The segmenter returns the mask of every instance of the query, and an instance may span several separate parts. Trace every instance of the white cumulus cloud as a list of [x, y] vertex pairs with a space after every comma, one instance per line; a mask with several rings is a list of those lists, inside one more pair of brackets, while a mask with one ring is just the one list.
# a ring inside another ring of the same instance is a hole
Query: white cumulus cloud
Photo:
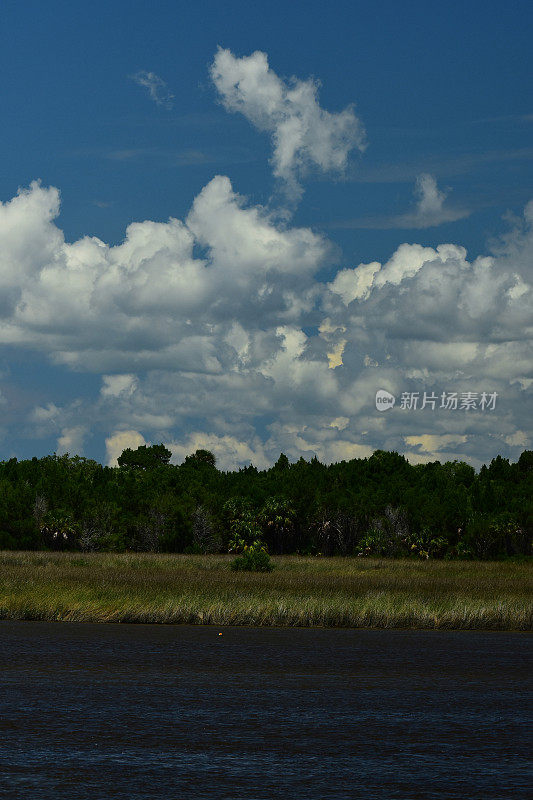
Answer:
[[62, 455], [67, 453], [71, 455], [81, 455], [83, 452], [84, 440], [87, 434], [87, 429], [85, 425], [80, 425], [72, 427], [64, 428], [58, 438], [57, 447], [57, 454]]
[[[305, 228], [287, 227], [260, 207], [247, 207], [245, 199], [235, 193], [228, 178], [217, 176], [197, 196], [186, 222], [171, 218], [167, 223], [141, 222], [129, 225], [123, 243], [113, 247], [92, 236], [68, 243], [54, 221], [59, 212], [59, 192], [34, 183], [0, 208], [0, 284], [4, 290], [0, 307], [0, 343], [44, 350], [55, 362], [103, 373], [129, 374], [140, 369], [161, 367], [218, 373], [235, 357], [228, 345], [228, 330], [237, 323], [257, 331], [249, 353], [260, 347], [265, 325], [275, 326], [300, 316], [315, 305], [317, 290], [312, 275], [328, 260], [330, 247], [322, 237]], [[205, 247], [205, 259], [193, 256], [195, 242]], [[110, 379], [103, 392], [109, 396], [120, 385]]]
[[272, 160], [275, 176], [286, 182], [291, 193], [296, 196], [301, 192], [298, 179], [310, 165], [325, 172], [345, 170], [350, 151], [356, 148], [363, 151], [365, 145], [364, 127], [350, 106], [337, 113], [328, 112], [319, 105], [318, 98], [319, 83], [311, 79], [305, 81], [294, 78], [287, 82], [283, 80], [269, 67], [267, 55], [259, 51], [241, 58], [234, 56], [230, 50], [219, 48], [210, 70], [212, 79], [227, 110], [242, 113], [256, 128], [271, 133], [274, 150]]

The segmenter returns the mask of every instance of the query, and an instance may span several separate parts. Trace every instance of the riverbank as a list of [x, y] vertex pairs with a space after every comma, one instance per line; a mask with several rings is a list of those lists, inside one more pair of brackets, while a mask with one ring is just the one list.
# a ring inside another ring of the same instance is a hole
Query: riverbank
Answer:
[[276, 569], [271, 573], [232, 572], [229, 567], [230, 556], [208, 556], [134, 553], [126, 554], [27, 552], [0, 552], [0, 619], [94, 622], [117, 622], [269, 626], [305, 626], [388, 628], [508, 630], [531, 630], [533, 618], [531, 564], [507, 562], [428, 561], [284, 556], [272, 558]]

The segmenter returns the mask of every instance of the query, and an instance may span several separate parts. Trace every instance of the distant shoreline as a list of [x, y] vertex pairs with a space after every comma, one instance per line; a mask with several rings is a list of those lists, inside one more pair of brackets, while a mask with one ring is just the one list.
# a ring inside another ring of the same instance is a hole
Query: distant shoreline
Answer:
[[0, 552], [0, 619], [106, 623], [110, 622], [265, 627], [329, 627], [376, 629], [463, 630], [525, 632], [533, 629], [532, 572], [531, 563], [454, 561], [434, 561], [288, 556], [272, 558], [276, 567], [272, 573], [231, 572], [228, 564], [231, 557], [142, 553], [4, 552]]

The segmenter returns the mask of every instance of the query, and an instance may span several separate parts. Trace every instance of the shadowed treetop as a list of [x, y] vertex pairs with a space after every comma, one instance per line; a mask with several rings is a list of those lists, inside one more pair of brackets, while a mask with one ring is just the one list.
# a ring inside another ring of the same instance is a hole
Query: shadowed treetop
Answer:
[[149, 446], [143, 445], [134, 450], [129, 448], [125, 449], [117, 461], [119, 466], [145, 470], [168, 464], [171, 457], [171, 452], [162, 444]]

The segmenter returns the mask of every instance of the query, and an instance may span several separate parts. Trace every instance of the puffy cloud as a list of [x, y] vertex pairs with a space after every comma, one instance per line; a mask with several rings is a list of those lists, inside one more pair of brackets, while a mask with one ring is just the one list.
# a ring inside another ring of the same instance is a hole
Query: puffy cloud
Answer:
[[[126, 372], [159, 367], [217, 373], [238, 357], [226, 337], [235, 324], [257, 329], [298, 318], [313, 307], [318, 292], [312, 274], [328, 260], [329, 244], [320, 236], [305, 228], [290, 228], [259, 207], [246, 207], [246, 200], [233, 192], [229, 179], [216, 176], [195, 199], [187, 223], [171, 218], [166, 224], [147, 221], [129, 225], [123, 243], [113, 248], [93, 236], [69, 244], [53, 222], [59, 211], [59, 195], [56, 189], [46, 189], [36, 183], [0, 208], [0, 280], [3, 289], [0, 313], [0, 343], [42, 349], [58, 363], [99, 372]], [[250, 354], [265, 345], [260, 333], [250, 343]], [[193, 255], [194, 244], [202, 244], [206, 253], [204, 260]], [[104, 393], [112, 391], [110, 383]]]
[[525, 431], [517, 430], [511, 435], [505, 437], [505, 442], [509, 445], [513, 447], [517, 447], [526, 448], [530, 447], [531, 441], [531, 436], [524, 432]]
[[229, 470], [252, 463], [259, 469], [267, 468], [271, 461], [265, 454], [263, 445], [257, 436], [252, 437], [252, 441], [243, 441], [235, 436], [227, 435], [218, 435], [213, 433], [193, 432], [181, 442], [172, 442], [167, 445], [172, 452], [172, 462], [181, 463], [187, 455], [194, 452], [198, 449], [204, 449], [213, 452], [216, 458], [218, 469]]
[[[452, 243], [433, 248], [402, 244], [385, 264], [374, 263], [340, 271], [328, 287], [329, 293], [324, 299], [328, 331], [341, 331], [346, 343], [343, 354], [344, 368], [339, 373], [339, 393], [346, 414], [356, 415], [372, 438], [384, 446], [405, 452], [414, 460], [466, 458], [476, 464], [500, 451], [516, 455], [531, 435], [523, 426], [532, 423], [527, 411], [533, 368], [533, 259], [532, 204], [527, 205], [522, 221], [494, 249], [494, 255], [469, 260], [465, 249]], [[482, 392], [498, 392], [496, 411], [453, 411], [420, 409], [409, 411], [400, 407], [401, 392], [418, 392], [421, 402], [424, 392], [440, 395], [442, 391], [473, 392], [480, 399]], [[384, 388], [397, 396], [396, 406], [385, 415], [368, 415], [376, 388]]]
[[38, 182], [33, 182], [28, 189], [21, 189], [15, 198], [8, 202], [0, 204], [0, 319], [10, 316], [21, 299], [22, 288], [27, 281], [31, 280], [43, 265], [53, 260], [55, 254], [62, 244], [63, 238], [61, 232], [52, 225], [52, 221], [59, 213], [59, 191], [53, 187], [46, 189], [42, 188]]
[[341, 296], [346, 306], [353, 300], [360, 298], [365, 298], [370, 292], [372, 286], [375, 273], [382, 268], [380, 262], [372, 262], [368, 264], [360, 264], [357, 269], [344, 269], [339, 271], [330, 285], [331, 291]]
[[456, 445], [466, 442], [467, 438], [465, 435], [449, 434], [434, 435], [424, 434], [416, 436], [405, 436], [406, 445], [418, 447], [425, 453], [434, 453], [443, 449], [451, 445]]
[[317, 100], [319, 84], [311, 79], [304, 81], [293, 78], [287, 84], [269, 67], [266, 53], [258, 51], [249, 56], [237, 58], [228, 50], [219, 48], [211, 67], [211, 77], [227, 110], [241, 113], [257, 128], [271, 133], [274, 149], [272, 161], [275, 175], [285, 181], [293, 195], [299, 195], [298, 177], [311, 165], [323, 171], [341, 171], [346, 167], [350, 151], [355, 148], [364, 150], [366, 134], [351, 105], [339, 113], [331, 113], [321, 108]]
[[267, 442], [267, 448], [274, 454], [282, 450], [293, 460], [303, 457], [309, 459], [316, 455], [322, 462], [327, 463], [369, 457], [372, 453], [374, 448], [369, 444], [358, 441], [360, 437], [351, 432], [341, 423], [343, 432], [341, 436], [338, 426], [331, 423], [321, 419], [310, 420], [308, 424], [296, 421], [289, 423], [274, 423], [270, 428], [271, 437]]
[[87, 434], [87, 428], [83, 425], [72, 427], [64, 428], [57, 442], [57, 451], [58, 455], [69, 453], [71, 455], [79, 455], [83, 454], [84, 440]]
[[[363, 265], [353, 270], [343, 270], [329, 285], [331, 294], [327, 301], [330, 311], [337, 307], [337, 314], [329, 314], [336, 323], [345, 325], [348, 318], [353, 340], [371, 344], [375, 352], [387, 346], [390, 355], [394, 354], [412, 367], [422, 363], [434, 370], [439, 361], [445, 369], [474, 362], [485, 367], [506, 351], [514, 354], [515, 364], [506, 363], [506, 375], [516, 368], [516, 377], [523, 377], [524, 365], [519, 355], [531, 334], [531, 311], [532, 295], [531, 278], [517, 271], [518, 263], [508, 259], [507, 254], [500, 257], [479, 257], [470, 263], [464, 248], [450, 244], [431, 248], [403, 244], [384, 265]], [[524, 248], [532, 248], [530, 233], [523, 241]], [[383, 353], [372, 357], [380, 363], [383, 359]]]
[[[238, 289], [243, 283], [247, 289], [250, 277], [263, 280], [273, 275], [296, 276], [299, 282], [291, 285], [301, 287], [302, 279], [309, 273], [313, 274], [328, 254], [329, 246], [322, 237], [305, 228], [288, 228], [275, 220], [273, 216], [260, 207], [243, 208], [244, 200], [233, 192], [231, 184], [227, 177], [216, 176], [202, 191], [195, 200], [187, 221], [187, 226], [201, 244], [209, 248], [211, 261], [226, 278], [230, 275]], [[261, 281], [260, 290], [265, 285]]]
[[142, 70], [131, 76], [134, 81], [139, 85], [147, 89], [152, 100], [158, 105], [166, 108], [171, 109], [173, 105], [174, 97], [165, 81], [153, 72]]

